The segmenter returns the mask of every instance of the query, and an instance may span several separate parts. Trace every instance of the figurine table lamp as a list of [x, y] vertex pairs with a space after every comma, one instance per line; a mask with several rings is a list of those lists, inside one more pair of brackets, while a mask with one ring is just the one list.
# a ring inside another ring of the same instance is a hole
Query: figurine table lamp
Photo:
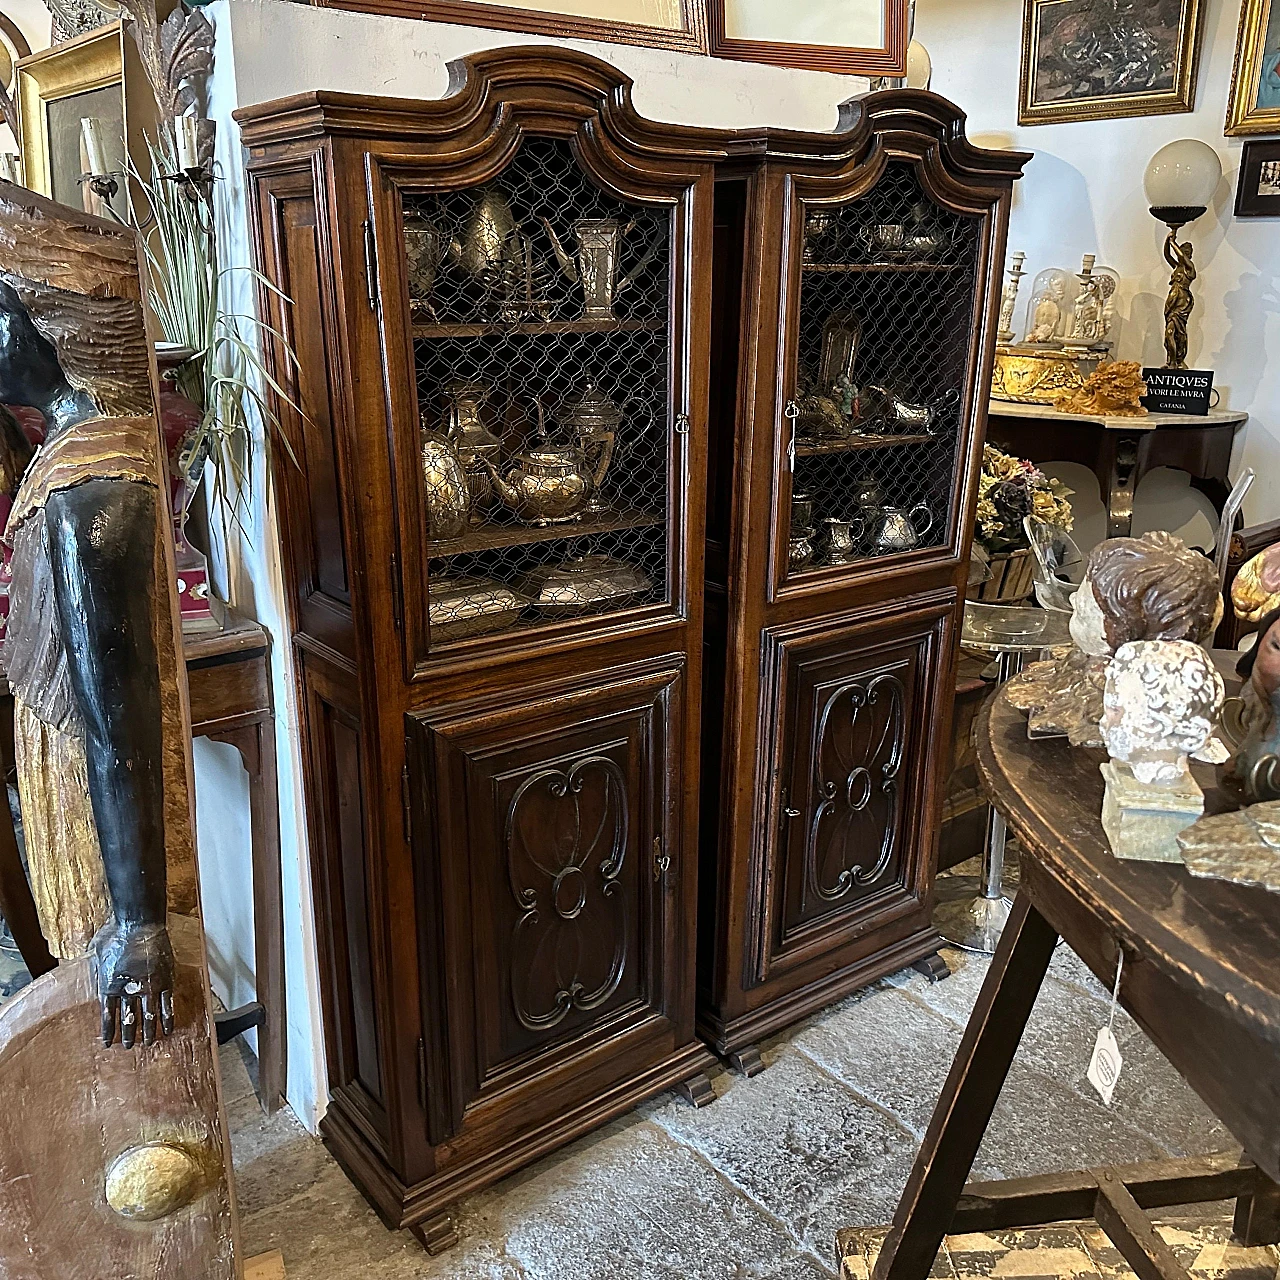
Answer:
[[1206, 212], [1222, 176], [1221, 162], [1216, 151], [1206, 143], [1191, 138], [1167, 144], [1153, 157], [1146, 170], [1144, 187], [1151, 214], [1170, 228], [1164, 247], [1164, 256], [1172, 272], [1168, 297], [1165, 306], [1165, 325], [1166, 369], [1185, 369], [1188, 349], [1188, 323], [1194, 304], [1192, 289], [1197, 273], [1193, 260], [1193, 247], [1190, 241], [1179, 243], [1178, 234], [1182, 227], [1196, 220]]
[[1225, 693], [1223, 682], [1205, 649], [1188, 641], [1138, 641], [1121, 646], [1107, 670], [1101, 731], [1111, 760], [1100, 767], [1106, 782], [1102, 821], [1114, 854], [1121, 859], [1169, 862], [1182, 862], [1176, 837], [1203, 814], [1205, 796], [1189, 771], [1189, 756], [1203, 748], [1213, 732]]

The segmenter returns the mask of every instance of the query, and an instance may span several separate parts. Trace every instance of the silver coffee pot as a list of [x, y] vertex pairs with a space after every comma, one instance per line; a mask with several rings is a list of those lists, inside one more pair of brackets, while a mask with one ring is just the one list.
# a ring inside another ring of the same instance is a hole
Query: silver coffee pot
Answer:
[[922, 503], [906, 511], [900, 506], [886, 505], [867, 509], [865, 513], [869, 520], [866, 535], [873, 554], [890, 554], [913, 550], [921, 544], [921, 540], [933, 527], [932, 511]]
[[611, 509], [603, 494], [603, 486], [615, 453], [618, 435], [624, 417], [622, 409], [591, 380], [565, 403], [562, 410], [562, 423], [579, 441], [592, 472], [592, 494], [584, 510], [593, 514], [603, 514]]

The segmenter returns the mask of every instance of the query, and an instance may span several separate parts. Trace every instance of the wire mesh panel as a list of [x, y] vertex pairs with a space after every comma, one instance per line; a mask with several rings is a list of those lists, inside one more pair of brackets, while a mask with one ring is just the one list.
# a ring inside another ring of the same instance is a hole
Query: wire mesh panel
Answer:
[[405, 197], [405, 235], [416, 359], [428, 560], [429, 644], [432, 649], [468, 636], [536, 627], [570, 617], [667, 602], [672, 596], [668, 561], [670, 212], [626, 204], [598, 190], [577, 166], [567, 144], [552, 139], [528, 139], [499, 179], [482, 189]]
[[796, 397], [786, 406], [794, 449], [789, 554], [789, 574], [829, 571], [875, 557], [946, 544], [957, 493], [960, 416], [973, 332], [973, 315], [982, 219], [945, 210], [925, 195], [913, 164], [891, 161], [877, 186], [845, 207], [811, 207], [806, 216], [801, 281]]

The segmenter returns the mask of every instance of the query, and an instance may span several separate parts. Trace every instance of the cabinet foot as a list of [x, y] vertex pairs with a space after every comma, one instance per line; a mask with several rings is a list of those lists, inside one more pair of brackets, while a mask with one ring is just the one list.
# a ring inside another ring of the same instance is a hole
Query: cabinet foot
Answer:
[[447, 1210], [409, 1228], [410, 1232], [419, 1242], [430, 1256], [438, 1256], [457, 1244], [460, 1239], [453, 1214]]
[[694, 1107], [700, 1109], [706, 1107], [716, 1100], [716, 1095], [709, 1079], [704, 1073], [699, 1073], [677, 1086], [677, 1092]]
[[765, 1064], [756, 1045], [748, 1045], [740, 1050], [729, 1054], [727, 1059], [733, 1069], [749, 1079], [765, 1071]]
[[911, 968], [925, 976], [932, 983], [937, 983], [951, 976], [951, 971], [946, 962], [939, 953], [936, 952], [913, 963]]

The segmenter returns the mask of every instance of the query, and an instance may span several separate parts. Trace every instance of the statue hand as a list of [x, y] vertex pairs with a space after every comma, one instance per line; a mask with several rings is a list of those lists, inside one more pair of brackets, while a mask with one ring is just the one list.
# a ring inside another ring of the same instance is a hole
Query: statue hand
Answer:
[[99, 991], [102, 1005], [102, 1034], [104, 1045], [112, 1045], [118, 1033], [122, 1046], [131, 1050], [141, 1033], [142, 1044], [150, 1045], [163, 1035], [172, 1035], [174, 1027], [173, 996], [175, 963], [166, 927], [122, 924], [114, 920], [96, 934], [93, 945], [97, 963]]

